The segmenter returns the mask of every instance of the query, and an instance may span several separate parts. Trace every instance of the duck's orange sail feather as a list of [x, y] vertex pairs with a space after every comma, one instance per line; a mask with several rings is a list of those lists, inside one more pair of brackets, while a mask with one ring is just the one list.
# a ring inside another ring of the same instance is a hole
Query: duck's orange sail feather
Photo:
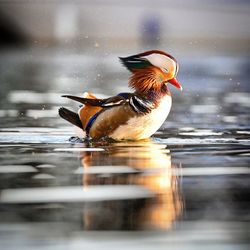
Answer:
[[[84, 130], [85, 130], [88, 123], [91, 117], [101, 110], [102, 110], [102, 108], [97, 106], [84, 105], [83, 107], [79, 109], [78, 113]], [[94, 99], [98, 99], [95, 96], [90, 93], [86, 92], [85, 92], [83, 96], [85, 98]]]

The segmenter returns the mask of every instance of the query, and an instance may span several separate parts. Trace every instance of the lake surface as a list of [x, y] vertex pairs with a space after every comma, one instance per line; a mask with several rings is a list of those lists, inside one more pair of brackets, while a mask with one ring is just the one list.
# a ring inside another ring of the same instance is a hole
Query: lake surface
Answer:
[[128, 90], [126, 84], [129, 74], [118, 64], [117, 55], [108, 55], [96, 54], [92, 56], [54, 51], [35, 51], [31, 49], [24, 52], [16, 51], [3, 52], [0, 61], [1, 100], [0, 119], [0, 241], [2, 249], [174, 249], [207, 249], [248, 249], [250, 241], [250, 127], [249, 63], [245, 57], [212, 57], [205, 61], [198, 58], [186, 57], [180, 58], [180, 76], [184, 89], [182, 93], [173, 89], [173, 107], [167, 120], [159, 131], [149, 140], [134, 142], [85, 142], [76, 137], [72, 126], [58, 117], [57, 110], [61, 105], [77, 111], [76, 104], [59, 96], [66, 93], [79, 94], [85, 91], [93, 91], [101, 96], [109, 95]]

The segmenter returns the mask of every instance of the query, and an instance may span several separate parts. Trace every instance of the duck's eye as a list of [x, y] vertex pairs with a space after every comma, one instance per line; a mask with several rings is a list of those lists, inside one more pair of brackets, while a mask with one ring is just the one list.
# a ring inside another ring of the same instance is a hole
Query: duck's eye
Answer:
[[169, 72], [168, 69], [164, 68], [162, 68], [162, 70], [164, 73], [168, 73]]

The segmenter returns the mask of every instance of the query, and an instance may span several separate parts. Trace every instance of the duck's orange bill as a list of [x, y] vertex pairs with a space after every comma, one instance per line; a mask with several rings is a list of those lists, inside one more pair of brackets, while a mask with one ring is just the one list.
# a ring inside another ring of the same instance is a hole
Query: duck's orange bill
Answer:
[[175, 86], [177, 88], [181, 90], [182, 92], [182, 88], [183, 89], [181, 85], [175, 77], [170, 80], [168, 82]]

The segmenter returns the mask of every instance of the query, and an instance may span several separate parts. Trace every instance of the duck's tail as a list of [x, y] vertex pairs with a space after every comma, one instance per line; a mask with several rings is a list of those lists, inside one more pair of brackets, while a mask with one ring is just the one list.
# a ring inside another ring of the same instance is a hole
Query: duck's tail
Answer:
[[74, 125], [82, 129], [83, 129], [81, 121], [79, 118], [78, 114], [63, 107], [61, 107], [58, 112], [61, 117]]
[[[88, 123], [92, 116], [94, 115], [102, 109], [101, 107], [88, 105], [84, 105], [78, 110], [78, 114], [63, 107], [59, 109], [59, 115], [64, 119], [68, 121], [74, 125], [84, 130], [85, 130]], [[96, 99], [97, 98], [93, 95], [87, 92], [86, 91], [83, 95], [83, 98], [94, 99]]]

